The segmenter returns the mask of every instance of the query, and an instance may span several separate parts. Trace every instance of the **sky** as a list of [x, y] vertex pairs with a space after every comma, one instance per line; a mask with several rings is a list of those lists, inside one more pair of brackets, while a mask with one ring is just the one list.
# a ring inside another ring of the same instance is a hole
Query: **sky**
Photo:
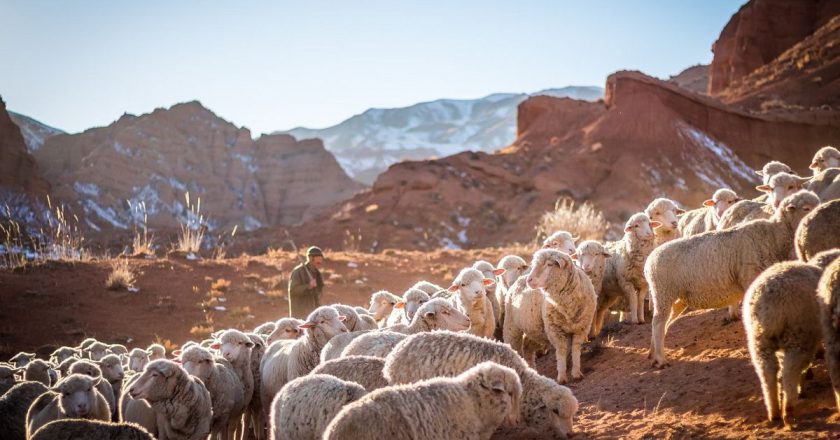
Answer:
[[630, 68], [664, 79], [694, 64], [711, 62], [713, 41], [744, 0], [509, 0], [434, 0], [414, 1], [386, 0], [170, 1], [0, 0], [0, 94], [9, 108], [71, 133], [109, 124], [125, 113], [138, 114], [196, 99], [222, 117], [257, 134], [301, 126], [316, 128], [330, 126], [372, 107], [398, 107], [441, 98], [473, 99], [497, 92], [528, 92], [569, 85], [603, 85], [608, 74]]

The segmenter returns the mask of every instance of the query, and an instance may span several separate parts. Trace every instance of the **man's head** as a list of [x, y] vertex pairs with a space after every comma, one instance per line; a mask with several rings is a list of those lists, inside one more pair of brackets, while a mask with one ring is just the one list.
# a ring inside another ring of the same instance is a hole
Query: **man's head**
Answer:
[[307, 251], [307, 261], [317, 268], [321, 268], [323, 265], [324, 255], [323, 257], [323, 252], [320, 248], [315, 246], [310, 246]]

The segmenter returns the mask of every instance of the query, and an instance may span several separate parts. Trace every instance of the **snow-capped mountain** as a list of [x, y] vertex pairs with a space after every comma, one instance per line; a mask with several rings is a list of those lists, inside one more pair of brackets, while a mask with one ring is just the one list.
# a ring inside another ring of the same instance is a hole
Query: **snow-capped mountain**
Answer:
[[369, 184], [391, 164], [408, 159], [415, 160], [446, 156], [467, 150], [492, 151], [510, 144], [516, 138], [516, 122], [517, 106], [530, 96], [545, 95], [591, 101], [603, 98], [604, 91], [602, 87], [586, 86], [581, 87], [571, 86], [557, 89], [549, 89], [530, 94], [498, 93], [472, 100], [442, 99], [401, 108], [379, 109], [370, 109], [333, 126], [321, 129], [313, 129], [301, 127], [282, 132], [293, 135], [298, 139], [319, 138], [323, 140], [326, 148], [334, 154], [342, 166], [354, 179]]
[[27, 116], [9, 111], [9, 115], [14, 123], [19, 126], [29, 153], [33, 153], [41, 147], [48, 138], [60, 134], [66, 133], [59, 129], [47, 125]]

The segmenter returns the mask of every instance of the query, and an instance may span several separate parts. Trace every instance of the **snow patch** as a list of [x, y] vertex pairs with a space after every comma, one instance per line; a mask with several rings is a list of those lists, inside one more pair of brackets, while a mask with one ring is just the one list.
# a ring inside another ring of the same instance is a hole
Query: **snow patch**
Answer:
[[98, 198], [100, 195], [100, 189], [96, 184], [92, 183], [86, 183], [74, 182], [74, 189], [77, 193], [81, 195], [85, 195]]

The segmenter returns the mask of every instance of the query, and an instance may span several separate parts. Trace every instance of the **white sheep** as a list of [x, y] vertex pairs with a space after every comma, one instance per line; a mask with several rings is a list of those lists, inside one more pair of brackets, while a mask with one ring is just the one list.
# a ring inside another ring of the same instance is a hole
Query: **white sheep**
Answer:
[[494, 318], [494, 334], [501, 329], [500, 324], [501, 306], [503, 303], [498, 301], [499, 296], [496, 291], [499, 289], [498, 281], [498, 277], [505, 273], [505, 268], [498, 268], [492, 265], [491, 263], [484, 260], [479, 260], [473, 264], [472, 268], [480, 271], [484, 276], [486, 278], [496, 281], [495, 285], [491, 288], [487, 287], [487, 298], [490, 302], [492, 307]]
[[822, 334], [825, 342], [825, 356], [827, 367], [833, 388], [837, 410], [840, 411], [840, 258], [837, 258], [825, 269], [818, 284], [817, 297]]
[[644, 211], [648, 216], [651, 221], [659, 222], [660, 227], [654, 229], [655, 241], [655, 245], [658, 246], [664, 243], [680, 237], [679, 222], [679, 217], [685, 214], [685, 210], [678, 207], [675, 201], [665, 198], [657, 198], [648, 204]]
[[51, 353], [50, 358], [51, 362], [56, 365], [60, 364], [70, 357], [81, 356], [79, 350], [74, 347], [63, 346], [58, 348]]
[[149, 352], [150, 361], [154, 361], [160, 359], [166, 359], [166, 349], [161, 345], [156, 343], [152, 343], [147, 349], [148, 354]]
[[402, 300], [400, 297], [390, 292], [384, 290], [380, 290], [371, 295], [369, 312], [370, 311], [373, 315], [374, 320], [378, 322], [382, 322], [390, 316], [396, 304]]
[[142, 372], [145, 367], [150, 361], [149, 354], [145, 350], [138, 348], [133, 348], [129, 354], [128, 359], [128, 368], [132, 371], [137, 373]]
[[111, 412], [104, 397], [97, 391], [96, 385], [101, 379], [79, 374], [73, 374], [61, 380], [49, 393], [44, 393], [32, 403], [26, 417], [26, 423], [27, 439], [31, 437], [39, 428], [52, 421], [69, 418], [90, 419], [109, 421], [111, 417]]
[[179, 359], [185, 370], [191, 375], [201, 380], [211, 395], [212, 411], [211, 434], [225, 440], [232, 439], [241, 418], [246, 408], [244, 387], [237, 373], [229, 362], [215, 358], [210, 351], [197, 345], [193, 345], [183, 350], [180, 354]]
[[353, 356], [369, 356], [383, 358], [400, 342], [408, 336], [407, 334], [384, 330], [384, 331], [366, 333], [352, 340], [342, 352], [340, 357]]
[[779, 389], [779, 376], [781, 380], [781, 393], [783, 400], [781, 416], [787, 426], [791, 423], [803, 372], [809, 365], [821, 344], [821, 332], [818, 320], [818, 306], [815, 294], [822, 271], [819, 267], [799, 262], [782, 262], [769, 267], [749, 287], [743, 301], [743, 319], [750, 355], [761, 385], [769, 420], [774, 421], [780, 418]]
[[624, 299], [624, 305], [629, 309], [629, 313], [622, 316], [622, 322], [641, 324], [645, 322], [644, 311], [644, 302], [648, 294], [648, 285], [644, 278], [643, 270], [646, 259], [655, 246], [655, 239], [654, 230], [662, 225], [658, 222], [650, 221], [649, 217], [643, 213], [636, 213], [629, 218], [625, 225], [623, 238], [616, 242], [607, 244], [606, 248], [612, 256], [607, 259], [603, 275], [602, 286], [596, 310], [595, 326], [592, 333], [596, 335], [601, 331], [605, 315], [611, 306], [620, 299]]
[[80, 374], [96, 379], [96, 388], [105, 399], [112, 413], [116, 407], [116, 398], [120, 393], [114, 392], [113, 388], [109, 381], [105, 380], [97, 380], [103, 378], [102, 370], [98, 363], [86, 359], [82, 359], [71, 364], [67, 371], [67, 375]]
[[496, 288], [494, 294], [499, 305], [499, 313], [496, 317], [497, 333], [496, 335], [498, 339], [502, 339], [504, 322], [505, 304], [508, 291], [516, 280], [528, 270], [528, 263], [521, 257], [514, 255], [506, 255], [498, 262], [497, 269], [505, 269], [502, 273], [496, 277]]
[[756, 174], [762, 177], [762, 184], [768, 184], [770, 179], [775, 175], [782, 172], [787, 173], [792, 173], [792, 168], [786, 164], [778, 161], [770, 161], [763, 166], [761, 170], [756, 170]]
[[[125, 374], [121, 360], [117, 355], [112, 354], [108, 354], [97, 363], [100, 368], [103, 377], [111, 386], [113, 394], [114, 394], [112, 402], [116, 402], [119, 400]], [[117, 410], [115, 405], [111, 408], [116, 416]]]
[[431, 297], [440, 292], [446, 290], [445, 288], [439, 285], [429, 282], [430, 281], [421, 280], [414, 284], [411, 288], [423, 291]]
[[266, 337], [273, 333], [276, 329], [277, 324], [273, 321], [268, 321], [256, 327], [253, 331], [255, 334], [259, 334]]
[[495, 277], [489, 279], [479, 270], [471, 268], [466, 268], [461, 270], [447, 290], [451, 293], [456, 293], [455, 302], [459, 309], [469, 317], [471, 323], [468, 332], [475, 335], [490, 338], [494, 335], [496, 322], [491, 301], [487, 292], [487, 287], [495, 283]]
[[349, 332], [337, 335], [330, 339], [322, 349], [320, 355], [320, 361], [321, 363], [341, 357], [343, 350], [355, 339], [362, 335], [370, 332], [368, 329], [363, 331]]
[[26, 366], [29, 362], [36, 358], [34, 353], [19, 352], [9, 360], [17, 368], [22, 368]]
[[655, 249], [646, 262], [644, 272], [651, 289], [654, 308], [651, 351], [654, 366], [661, 367], [667, 366], [664, 353], [664, 340], [667, 325], [689, 307], [700, 309], [737, 305], [751, 282], [765, 269], [774, 263], [786, 260], [792, 255], [794, 232], [800, 220], [819, 204], [819, 199], [811, 192], [801, 191], [784, 200], [772, 218], [768, 220], [755, 220], [729, 230], [709, 232], [695, 236], [673, 241]]
[[682, 237], [688, 237], [712, 230], [716, 230], [719, 220], [730, 207], [742, 199], [731, 189], [722, 188], [715, 191], [711, 199], [703, 201], [703, 207], [686, 212], [679, 220], [679, 229]]
[[825, 146], [816, 152], [809, 166], [815, 176], [829, 168], [836, 168], [840, 167], [840, 150], [831, 146]]
[[108, 354], [110, 346], [99, 341], [95, 341], [87, 347], [87, 349], [83, 350], [83, 354], [90, 359], [94, 361], [98, 361]]
[[725, 230], [752, 220], [770, 218], [783, 199], [803, 189], [805, 184], [810, 179], [800, 177], [790, 173], [782, 172], [772, 176], [767, 183], [756, 187], [760, 191], [766, 193], [767, 197], [763, 202], [752, 200], [743, 200], [735, 204], [725, 212], [718, 223], [717, 230]]
[[18, 382], [16, 375], [20, 370], [16, 368], [10, 364], [0, 363], [0, 397], [4, 394]]
[[274, 342], [280, 340], [291, 340], [296, 339], [302, 335], [302, 330], [298, 327], [305, 322], [303, 320], [291, 317], [278, 319], [275, 324], [275, 329], [266, 337], [266, 344], [270, 345]]
[[443, 329], [458, 331], [466, 330], [471, 327], [472, 323], [468, 316], [459, 310], [450, 302], [441, 298], [435, 298], [424, 304], [417, 310], [411, 323], [407, 325], [403, 324], [382, 329], [395, 332], [407, 334], [413, 334], [421, 332], [426, 332]]
[[542, 247], [544, 249], [556, 249], [570, 254], [574, 253], [576, 248], [575, 243], [579, 238], [566, 231], [556, 231], [543, 240]]
[[312, 370], [311, 374], [325, 374], [333, 376], [343, 380], [357, 383], [363, 387], [369, 392], [389, 385], [383, 374], [384, 365], [385, 361], [384, 358], [369, 356], [346, 356], [322, 363]]
[[[587, 240], [580, 243], [575, 253], [570, 256], [586, 274], [592, 284], [596, 297], [600, 303], [604, 272], [607, 260], [613, 255], [599, 242], [592, 240]], [[600, 323], [593, 319], [590, 335], [590, 337], [597, 337], [596, 326], [599, 332], [603, 324], [603, 314]]]
[[403, 300], [397, 303], [386, 322], [386, 326], [388, 327], [400, 324], [407, 324], [411, 322], [418, 308], [423, 304], [427, 302], [431, 299], [427, 293], [418, 289], [410, 288], [403, 293]]
[[840, 247], [840, 200], [834, 200], [820, 205], [812, 212], [803, 218], [796, 231], [796, 254], [801, 261], [808, 261], [818, 253], [822, 251]]
[[36, 381], [48, 386], [52, 386], [50, 374], [51, 366], [43, 360], [39, 359], [33, 359], [32, 361], [28, 362], [24, 368], [23, 379], [26, 381]]
[[343, 407], [362, 398], [366, 393], [365, 389], [357, 383], [345, 381], [333, 376], [322, 374], [312, 374], [296, 379], [288, 383], [277, 395], [271, 405], [272, 440], [320, 440], [328, 425]]
[[119, 410], [119, 415], [118, 420], [137, 424], [152, 433], [158, 433], [157, 424], [157, 415], [147, 400], [135, 399], [130, 395], [128, 391], [143, 374], [135, 374], [125, 381], [120, 400], [118, 404]]
[[260, 370], [262, 358], [266, 351], [266, 342], [263, 336], [253, 333], [247, 333], [253, 344], [251, 351], [251, 361], [250, 363], [251, 371], [254, 382], [252, 397], [246, 409], [243, 432], [247, 432], [250, 423], [255, 433], [256, 440], [263, 440], [266, 436], [265, 422], [263, 417], [264, 411], [262, 407], [261, 394], [261, 374]]
[[134, 384], [127, 391], [133, 399], [142, 399], [148, 401], [157, 415], [157, 438], [164, 439], [203, 440], [210, 434], [212, 418], [212, 406], [210, 394], [200, 380], [193, 378], [179, 365], [169, 360], [161, 359], [149, 363]]
[[440, 331], [413, 335], [398, 344], [385, 360], [384, 376], [392, 384], [405, 384], [441, 376], [450, 377], [455, 376], [482, 362], [491, 361], [512, 368], [519, 374], [523, 388], [520, 423], [516, 428], [518, 433], [542, 438], [564, 438], [573, 431], [573, 418], [578, 408], [577, 400], [569, 389], [529, 368], [524, 360], [506, 344], [462, 333]]
[[522, 386], [516, 372], [509, 368], [490, 362], [485, 362], [469, 369], [454, 378], [437, 378], [413, 384], [389, 387], [375, 391], [355, 402], [345, 406], [331, 422], [324, 435], [324, 440], [393, 438], [398, 439], [489, 439], [504, 422], [515, 425], [519, 415]]
[[129, 423], [112, 423], [95, 420], [73, 419], [66, 419], [51, 422], [41, 428], [32, 436], [31, 440], [59, 440], [82, 439], [107, 439], [130, 440], [154, 440], [152, 434], [145, 429], [138, 425]]
[[219, 350], [221, 355], [233, 368], [239, 378], [244, 391], [244, 404], [246, 408], [254, 397], [254, 389], [255, 383], [252, 366], [252, 351], [254, 344], [249, 335], [235, 329], [228, 329], [221, 333], [217, 338], [216, 342], [212, 343], [210, 347], [215, 350]]
[[38, 382], [20, 382], [12, 387], [0, 397], [0, 433], [2, 433], [5, 439], [12, 440], [26, 440], [26, 423], [27, 413], [32, 403], [38, 398], [49, 391], [49, 388]]
[[[541, 290], [545, 298], [542, 315], [546, 333], [548, 338], [555, 349], [559, 383], [563, 384], [568, 382], [566, 358], [570, 352], [572, 361], [571, 370], [572, 379], [578, 380], [583, 378], [580, 363], [581, 347], [591, 329], [596, 306], [597, 298], [590, 280], [584, 272], [574, 264], [570, 256], [560, 251], [545, 249], [539, 251], [534, 255], [527, 281], [529, 287]], [[569, 340], [571, 340], [571, 349], [569, 349]]]

